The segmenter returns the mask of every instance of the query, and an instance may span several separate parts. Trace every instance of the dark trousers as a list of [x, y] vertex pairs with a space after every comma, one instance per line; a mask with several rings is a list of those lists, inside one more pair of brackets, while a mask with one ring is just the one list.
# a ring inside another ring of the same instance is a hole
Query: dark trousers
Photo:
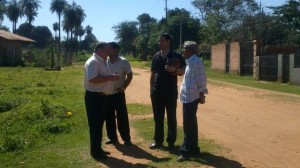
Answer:
[[108, 102], [107, 107], [108, 105], [108, 110], [106, 118], [106, 123], [107, 135], [110, 140], [115, 141], [119, 138], [117, 138], [116, 127], [116, 118], [117, 120], [117, 124], [118, 130], [123, 141], [128, 141], [131, 139], [130, 134], [130, 129], [129, 124], [128, 113], [126, 103], [125, 94], [124, 92], [120, 92], [113, 95], [109, 95], [108, 98]]
[[176, 116], [177, 98], [177, 89], [173, 94], [173, 95], [162, 94], [156, 91], [151, 91], [151, 98], [153, 113], [154, 114], [155, 128], [154, 139], [156, 144], [162, 144], [164, 140], [164, 119], [165, 111], [166, 109], [167, 117], [167, 122], [168, 128], [167, 133], [167, 137], [166, 141], [170, 144], [174, 144], [176, 140], [177, 132], [177, 120]]
[[200, 152], [200, 148], [198, 146], [198, 130], [197, 117], [196, 115], [199, 102], [199, 99], [196, 99], [196, 100], [190, 103], [183, 103], [183, 123], [184, 137], [184, 141], [180, 149], [181, 154], [185, 156], [186, 157], [190, 157], [191, 154], [196, 154]]
[[105, 114], [106, 110], [105, 107], [107, 103], [107, 96], [101, 95], [99, 93], [86, 91], [85, 96], [85, 101], [87, 116], [89, 128], [90, 138], [90, 150], [91, 154], [95, 154], [94, 155], [99, 153], [101, 149], [102, 137], [102, 131], [105, 118]]

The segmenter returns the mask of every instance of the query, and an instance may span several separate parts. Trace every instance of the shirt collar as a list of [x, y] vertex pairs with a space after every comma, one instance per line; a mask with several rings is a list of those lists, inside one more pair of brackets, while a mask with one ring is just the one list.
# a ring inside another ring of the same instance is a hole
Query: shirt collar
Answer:
[[97, 60], [100, 62], [104, 62], [104, 59], [100, 56], [95, 53], [93, 55], [96, 59]]
[[[118, 56], [115, 61], [116, 62], [120, 60], [121, 60], [120, 56]], [[110, 63], [112, 63], [110, 60], [109, 56], [107, 59], [107, 61]]]
[[186, 58], [186, 63], [189, 64], [192, 62], [195, 57], [197, 57], [195, 53], [194, 55], [190, 56], [187, 60]]

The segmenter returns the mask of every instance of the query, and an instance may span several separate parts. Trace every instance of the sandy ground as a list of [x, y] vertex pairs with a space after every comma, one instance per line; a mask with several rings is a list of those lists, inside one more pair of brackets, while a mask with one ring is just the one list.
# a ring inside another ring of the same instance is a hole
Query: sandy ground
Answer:
[[[300, 96], [285, 94], [224, 83], [213, 81], [209, 81], [208, 87], [209, 93], [206, 98], [206, 104], [199, 106], [197, 116], [198, 114], [199, 138], [203, 137], [213, 139], [217, 143], [229, 150], [224, 157], [228, 157], [238, 163], [238, 167], [257, 168], [294, 168], [299, 167], [300, 153]], [[107, 167], [118, 167], [121, 165], [127, 167], [145, 167], [150, 160], [160, 161], [167, 154], [158, 150], [148, 150], [148, 144], [143, 143], [143, 140], [135, 135], [135, 131], [131, 129], [134, 143], [142, 144], [142, 145], [130, 147], [118, 146], [105, 146], [106, 149], [112, 151], [112, 156], [104, 165]], [[137, 69], [133, 68], [134, 78], [126, 93], [127, 99], [127, 103], [137, 103], [150, 104], [149, 85], [150, 71], [146, 69]], [[178, 113], [177, 117], [178, 125], [182, 126], [182, 105], [178, 102]], [[181, 144], [183, 140], [177, 139], [177, 145]], [[122, 154], [126, 150], [127, 155]], [[104, 164], [98, 163], [102, 166]]]

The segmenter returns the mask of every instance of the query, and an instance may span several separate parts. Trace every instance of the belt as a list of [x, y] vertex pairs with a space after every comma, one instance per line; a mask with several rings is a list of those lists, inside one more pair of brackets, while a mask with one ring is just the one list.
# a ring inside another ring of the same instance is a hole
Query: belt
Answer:
[[87, 93], [101, 96], [108, 96], [103, 92], [93, 92], [86, 90]]

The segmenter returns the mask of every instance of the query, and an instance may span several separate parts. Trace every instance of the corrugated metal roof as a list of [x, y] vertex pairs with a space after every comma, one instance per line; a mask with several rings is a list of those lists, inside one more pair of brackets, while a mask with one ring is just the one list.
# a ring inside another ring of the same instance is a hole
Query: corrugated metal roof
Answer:
[[28, 38], [15, 34], [2, 30], [0, 30], [0, 37], [1, 37], [8, 40], [13, 41], [17, 41], [32, 42], [37, 42], [33, 40], [29, 38]]

